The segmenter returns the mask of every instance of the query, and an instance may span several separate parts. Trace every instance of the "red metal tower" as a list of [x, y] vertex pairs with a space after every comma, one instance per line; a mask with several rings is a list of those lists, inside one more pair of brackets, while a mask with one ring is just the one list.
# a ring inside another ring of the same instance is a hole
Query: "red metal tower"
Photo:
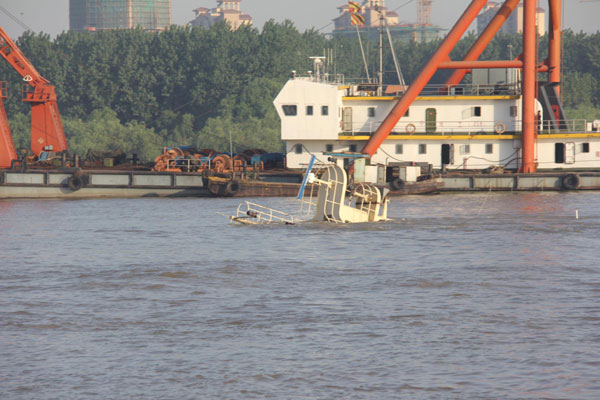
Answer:
[[[0, 26], [0, 54], [26, 82], [23, 88], [23, 101], [31, 103], [31, 150], [36, 156], [45, 150], [51, 150], [57, 152], [67, 151], [68, 147], [58, 108], [55, 88], [38, 72], [4, 30]], [[0, 148], [0, 158], [3, 160], [16, 159], [6, 144], [6, 148]], [[8, 143], [7, 137], [11, 136], [0, 120], [0, 133], [4, 137], [2, 141]], [[4, 106], [0, 103], [1, 108], [0, 119], [5, 119]], [[7, 162], [3, 161], [3, 168]]]
[[3, 103], [3, 99], [7, 98], [6, 88], [7, 88], [6, 82], [0, 82], [0, 168], [7, 168], [11, 167], [12, 161], [17, 159], [16, 151], [15, 150], [9, 125]]
[[479, 68], [522, 68], [522, 159], [520, 171], [527, 173], [536, 171], [535, 154], [536, 128], [535, 102], [536, 98], [536, 85], [538, 72], [549, 72], [549, 83], [560, 86], [561, 64], [561, 0], [548, 0], [550, 11], [549, 58], [542, 63], [537, 62], [536, 45], [537, 34], [536, 25], [536, 16], [537, 0], [524, 0], [523, 54], [515, 60], [489, 61], [476, 61], [505, 21], [518, 4], [520, 0], [506, 0], [495, 16], [462, 61], [450, 61], [449, 54], [486, 4], [488, 0], [472, 0], [470, 5], [440, 45], [437, 50], [414, 81], [376, 131], [362, 150], [364, 154], [374, 155], [377, 150], [419, 94], [439, 69], [455, 69], [456, 71], [447, 82], [450, 85], [457, 85], [469, 70]]

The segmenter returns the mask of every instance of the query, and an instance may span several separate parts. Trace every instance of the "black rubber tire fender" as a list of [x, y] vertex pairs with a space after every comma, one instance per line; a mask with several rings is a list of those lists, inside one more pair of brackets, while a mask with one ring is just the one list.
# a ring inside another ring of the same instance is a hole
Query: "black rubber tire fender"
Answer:
[[74, 175], [67, 179], [67, 181], [68, 187], [73, 191], [77, 191], [81, 189], [83, 185], [83, 180], [81, 175]]
[[230, 197], [235, 195], [240, 189], [240, 185], [238, 181], [234, 180], [231, 181], [226, 184], [225, 189], [225, 195]]
[[580, 184], [580, 177], [576, 174], [567, 174], [562, 177], [562, 185], [564, 189], [569, 190], [575, 190], [579, 188]]
[[404, 186], [405, 182], [402, 179], [398, 178], [396, 179], [395, 179], [389, 183], [390, 189], [394, 191], [401, 190]]

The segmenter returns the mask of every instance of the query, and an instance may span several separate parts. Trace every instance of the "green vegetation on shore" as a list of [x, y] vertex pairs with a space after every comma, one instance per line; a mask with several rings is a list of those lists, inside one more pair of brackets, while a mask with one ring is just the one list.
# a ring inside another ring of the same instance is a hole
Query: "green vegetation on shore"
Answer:
[[[245, 26], [233, 33], [224, 23], [208, 29], [174, 26], [159, 34], [138, 30], [120, 30], [91, 33], [65, 32], [53, 40], [47, 35], [26, 33], [18, 39], [17, 44], [43, 76], [56, 86], [60, 109], [71, 150], [84, 155], [88, 149], [136, 152], [144, 159], [153, 159], [163, 147], [188, 144], [203, 148], [229, 149], [229, 134], [233, 139], [235, 151], [251, 148], [279, 151], [283, 148], [279, 138], [279, 120], [271, 103], [292, 71], [307, 71], [312, 69], [309, 57], [323, 54], [325, 49], [334, 49], [336, 71], [348, 78], [359, 78], [364, 72], [357, 40], [342, 38], [328, 38], [314, 30], [299, 32], [291, 22], [277, 23], [270, 21], [261, 30]], [[600, 33], [588, 34], [566, 31], [564, 37], [564, 98], [568, 118], [600, 119]], [[7, 63], [0, 63], [0, 80], [9, 80], [9, 98], [5, 102], [17, 147], [29, 147], [29, 108], [20, 99], [22, 81]], [[439, 42], [421, 43], [396, 42], [394, 46], [407, 82], [412, 82]], [[519, 35], [498, 35], [481, 59], [505, 59], [520, 54], [521, 44]], [[453, 59], [460, 59], [477, 37], [469, 33], [459, 44], [453, 54]], [[392, 57], [388, 54], [385, 61], [386, 81], [395, 83]], [[434, 76], [434, 83], [442, 83], [450, 72], [444, 71]], [[376, 60], [377, 47], [371, 44], [367, 48], [371, 60]], [[540, 58], [545, 57], [546, 37], [540, 39]]]

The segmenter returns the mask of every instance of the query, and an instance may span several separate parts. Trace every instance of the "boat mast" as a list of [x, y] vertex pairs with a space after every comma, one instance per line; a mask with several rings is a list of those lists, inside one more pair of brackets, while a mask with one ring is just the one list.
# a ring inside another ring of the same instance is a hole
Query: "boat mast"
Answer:
[[368, 83], [371, 83], [371, 80], [369, 72], [368, 65], [365, 53], [362, 42], [358, 25], [355, 25], [356, 30], [358, 38], [364, 65], [365, 71], [367, 78]]
[[383, 92], [383, 27], [384, 19], [383, 12], [378, 4], [377, 9], [379, 16], [379, 61], [378, 84], [378, 96], [382, 96]]
[[394, 63], [396, 71], [399, 84], [405, 87], [406, 85], [405, 81], [398, 62], [393, 45], [393, 43], [389, 28], [389, 25], [387, 24], [387, 20], [384, 19], [387, 35], [390, 47], [391, 53]]

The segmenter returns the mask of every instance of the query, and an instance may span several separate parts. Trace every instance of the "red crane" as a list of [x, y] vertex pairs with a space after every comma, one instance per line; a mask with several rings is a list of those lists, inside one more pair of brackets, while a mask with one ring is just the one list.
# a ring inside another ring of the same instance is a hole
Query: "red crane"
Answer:
[[12, 138], [8, 121], [4, 107], [3, 100], [7, 98], [6, 87], [6, 82], [0, 82], [0, 168], [10, 168], [12, 161], [17, 159], [17, 157]]
[[[522, 149], [521, 172], [535, 172], [537, 168], [535, 160], [536, 122], [535, 106], [537, 73], [543, 71], [548, 72], [550, 85], [560, 86], [561, 62], [561, 37], [560, 33], [562, 0], [548, 0], [550, 10], [549, 47], [549, 57], [539, 64], [536, 55], [536, 14], [537, 0], [524, 0], [523, 54], [516, 60], [486, 61], [476, 61], [482, 52], [519, 2], [518, 0], [506, 0], [494, 18], [467, 54], [463, 61], [450, 61], [450, 53], [461, 37], [486, 4], [488, 0], [472, 0], [469, 6], [426, 65], [363, 148], [362, 152], [372, 157], [438, 69], [454, 69], [458, 71], [448, 80], [447, 85], [455, 85], [460, 82], [466, 70], [478, 68], [522, 68], [522, 108], [523, 112], [522, 131]], [[559, 111], [553, 107], [553, 111], [558, 117]], [[559, 93], [560, 88], [556, 88], [556, 93]]]
[[[66, 138], [58, 108], [55, 87], [49, 84], [49, 80], [44, 79], [4, 30], [0, 26], [0, 54], [21, 76], [26, 83], [23, 87], [22, 100], [31, 104], [31, 150], [37, 157], [44, 151], [64, 152], [68, 149]], [[16, 156], [3, 104], [0, 99], [0, 168], [9, 168]], [[6, 93], [3, 89], [1, 98], [5, 98]]]

